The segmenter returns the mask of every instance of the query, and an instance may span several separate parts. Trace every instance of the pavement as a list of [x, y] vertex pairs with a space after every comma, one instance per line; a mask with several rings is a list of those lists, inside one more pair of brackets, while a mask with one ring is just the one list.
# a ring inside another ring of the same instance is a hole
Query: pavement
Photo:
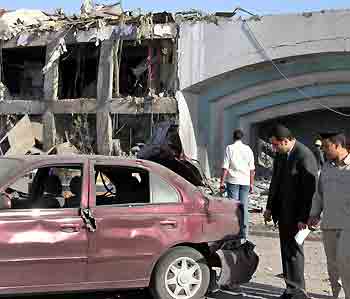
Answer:
[[[283, 291], [284, 285], [284, 281], [279, 276], [282, 270], [280, 255], [279, 239], [275, 237], [257, 236], [251, 235], [251, 241], [256, 244], [256, 250], [260, 257], [260, 263], [257, 271], [252, 280], [249, 284], [243, 286], [243, 295], [235, 296], [231, 294], [223, 292], [219, 292], [208, 298], [219, 299], [242, 299], [239, 297], [250, 299], [275, 299], [279, 297]], [[330, 296], [326, 270], [326, 261], [322, 243], [318, 241], [306, 241], [305, 246], [305, 274], [307, 286], [307, 290], [312, 298], [324, 299], [331, 298]], [[146, 290], [127, 291], [102, 293], [88, 293], [57, 295], [29, 296], [29, 298], [36, 299], [152, 299]], [[6, 299], [19, 299], [24, 297], [17, 297], [11, 296]]]
[[[250, 235], [255, 236], [266, 237], [275, 238], [279, 238], [278, 228], [274, 226], [273, 222], [266, 224], [265, 224], [262, 213], [250, 213], [250, 217], [249, 221], [250, 223], [249, 230]], [[322, 239], [321, 230], [317, 230], [312, 232], [308, 236], [307, 240], [312, 241], [321, 241]]]

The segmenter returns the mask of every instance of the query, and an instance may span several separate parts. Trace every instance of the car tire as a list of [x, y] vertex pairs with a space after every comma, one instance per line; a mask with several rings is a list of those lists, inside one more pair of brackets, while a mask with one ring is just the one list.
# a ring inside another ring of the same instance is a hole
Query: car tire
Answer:
[[210, 281], [210, 270], [204, 257], [200, 252], [190, 247], [184, 247], [183, 246], [173, 248], [164, 256], [158, 262], [153, 273], [150, 286], [150, 291], [154, 299], [199, 299], [204, 297], [208, 289]]

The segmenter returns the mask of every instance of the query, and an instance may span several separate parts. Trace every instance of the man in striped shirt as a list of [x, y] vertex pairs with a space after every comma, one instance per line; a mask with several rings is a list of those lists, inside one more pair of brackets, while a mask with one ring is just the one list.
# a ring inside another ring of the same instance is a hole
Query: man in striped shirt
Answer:
[[319, 195], [314, 198], [308, 224], [312, 228], [318, 225], [322, 218], [321, 229], [322, 227], [324, 245], [327, 258], [327, 264], [329, 277], [334, 298], [338, 298], [341, 288], [343, 287], [346, 299], [350, 299], [350, 191], [350, 155], [346, 147], [346, 138], [344, 133], [326, 133], [321, 135], [323, 145], [323, 149], [327, 157], [328, 162], [323, 167], [319, 181]]

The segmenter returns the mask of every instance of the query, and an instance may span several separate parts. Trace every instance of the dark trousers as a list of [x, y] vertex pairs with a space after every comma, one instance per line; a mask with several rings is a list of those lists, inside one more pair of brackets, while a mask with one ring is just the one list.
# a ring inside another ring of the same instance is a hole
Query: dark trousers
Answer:
[[304, 297], [303, 294], [304, 294], [302, 290], [305, 290], [304, 265], [304, 253], [303, 246], [301, 246], [296, 242], [294, 238], [298, 231], [297, 226], [289, 225], [279, 224], [280, 241], [283, 272], [286, 283], [287, 288], [286, 293], [295, 296], [293, 295]]

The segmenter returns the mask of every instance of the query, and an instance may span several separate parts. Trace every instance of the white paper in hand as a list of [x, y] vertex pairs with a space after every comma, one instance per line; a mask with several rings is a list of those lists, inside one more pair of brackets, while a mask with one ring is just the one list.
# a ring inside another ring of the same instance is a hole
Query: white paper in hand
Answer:
[[300, 245], [302, 245], [307, 237], [310, 233], [311, 231], [307, 228], [308, 229], [301, 230], [296, 234], [295, 238], [296, 242]]

